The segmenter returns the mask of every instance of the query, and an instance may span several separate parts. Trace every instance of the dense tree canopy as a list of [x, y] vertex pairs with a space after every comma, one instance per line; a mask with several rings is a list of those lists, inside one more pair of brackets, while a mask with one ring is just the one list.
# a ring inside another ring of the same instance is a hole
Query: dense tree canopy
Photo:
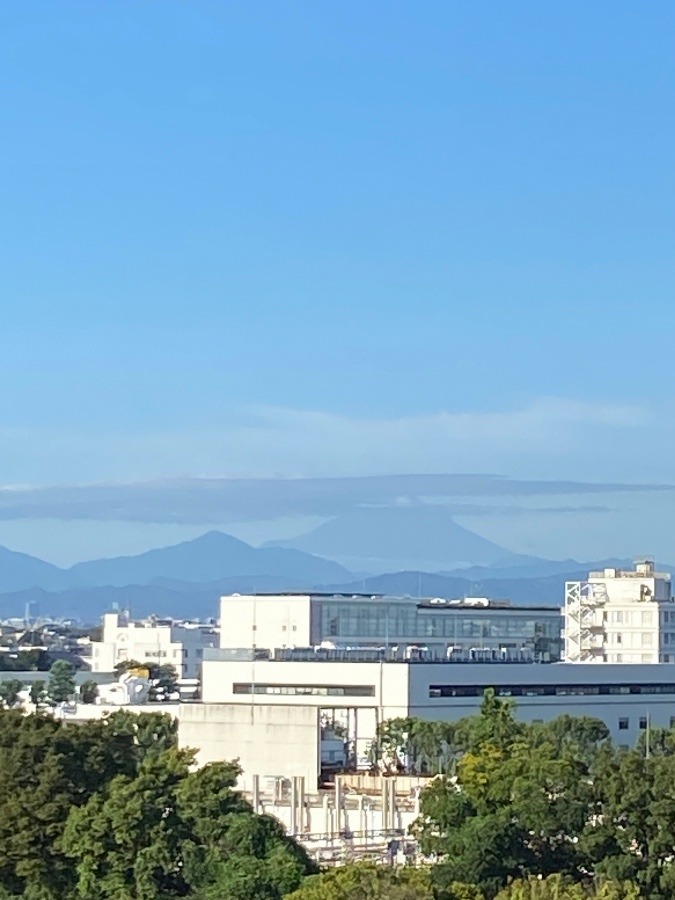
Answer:
[[530, 890], [543, 890], [541, 881], [559, 875], [566, 892], [561, 897], [587, 896], [588, 890], [598, 890], [597, 896], [623, 896], [621, 883], [629, 883], [649, 900], [665, 900], [675, 895], [675, 736], [661, 730], [650, 736], [649, 753], [643, 740], [632, 752], [612, 747], [606, 726], [597, 720], [565, 716], [548, 723], [523, 724], [515, 718], [513, 705], [487, 690], [480, 715], [455, 723], [451, 735], [452, 747], [447, 750], [448, 732], [444, 736], [446, 754], [453, 764], [421, 793], [421, 815], [413, 828], [423, 852], [437, 861], [431, 877], [438, 892], [452, 882], [476, 883], [488, 898], [496, 896], [512, 879], [535, 879]]
[[194, 771], [192, 754], [176, 749], [176, 726], [171, 717], [158, 713], [133, 714], [122, 710], [106, 719], [77, 725], [65, 724], [45, 714], [25, 715], [19, 710], [0, 711], [0, 898], [21, 897], [25, 900], [168, 900], [173, 897], [188, 897], [197, 900], [277, 900], [300, 885], [303, 877], [315, 870], [302, 848], [289, 838], [276, 820], [256, 815], [235, 787], [238, 770], [235, 764], [219, 763]]
[[[307, 878], [299, 889], [288, 896], [288, 900], [379, 900], [383, 898], [390, 900], [434, 900], [434, 893], [429, 873], [426, 869], [398, 868], [367, 863], [357, 863], [330, 870], [326, 873]], [[475, 900], [471, 895], [467, 895], [466, 900]]]
[[[501, 900], [668, 900], [675, 895], [675, 733], [656, 728], [632, 750], [613, 747], [606, 727], [597, 720], [564, 716], [547, 723], [524, 724], [515, 717], [513, 704], [486, 691], [480, 714], [452, 723], [432, 723], [410, 718], [382, 723], [372, 757], [389, 772], [402, 770], [437, 773], [420, 796], [420, 815], [412, 828], [422, 855], [418, 869], [360, 862], [321, 873], [275, 819], [256, 814], [236, 788], [238, 765], [226, 761], [196, 769], [191, 753], [177, 748], [177, 722], [162, 712], [118, 711], [108, 718], [75, 725], [58, 721], [41, 705], [46, 695], [44, 683], [30, 693], [38, 711], [29, 715], [13, 707], [16, 684], [0, 683], [0, 784], [0, 900], [169, 900], [178, 896], [198, 900]], [[65, 670], [56, 679], [68, 696], [71, 673]]]

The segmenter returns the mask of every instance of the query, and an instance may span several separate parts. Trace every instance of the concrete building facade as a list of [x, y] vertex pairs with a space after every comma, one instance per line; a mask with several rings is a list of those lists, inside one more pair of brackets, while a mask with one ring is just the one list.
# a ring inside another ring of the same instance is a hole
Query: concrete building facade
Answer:
[[189, 623], [177, 623], [153, 619], [141, 622], [133, 622], [118, 613], [104, 614], [102, 638], [101, 642], [92, 642], [91, 672], [112, 672], [119, 662], [135, 660], [142, 664], [152, 663], [173, 665], [181, 678], [199, 679], [204, 651], [218, 646], [219, 639], [214, 629], [208, 626]]
[[[217, 651], [209, 652], [203, 666], [203, 705], [207, 718], [210, 704], [242, 704], [250, 710], [301, 707], [317, 710], [330, 718], [339, 710], [357, 761], [365, 757], [376, 732], [378, 721], [409, 716], [450, 722], [478, 712], [485, 689], [493, 688], [499, 697], [514, 698], [517, 716], [525, 721], [547, 721], [564, 714], [596, 717], [605, 722], [615, 743], [632, 747], [648, 723], [662, 727], [675, 727], [675, 666], [659, 664], [541, 665], [522, 663], [479, 663], [360, 661], [255, 660], [251, 652], [248, 659], [218, 659]], [[279, 765], [282, 748], [274, 748]]]
[[221, 597], [221, 619], [220, 646], [224, 648], [281, 648], [314, 647], [327, 642], [337, 646], [398, 648], [403, 656], [406, 648], [416, 648], [429, 658], [445, 659], [452, 655], [491, 652], [525, 656], [537, 661], [559, 661], [562, 653], [562, 617], [558, 608], [541, 606], [513, 606], [505, 601], [492, 601], [485, 598], [470, 598], [454, 601], [358, 594], [285, 593], [277, 594], [229, 595]]
[[584, 582], [567, 582], [565, 588], [564, 623], [565, 661], [577, 663], [675, 663], [675, 603], [672, 595], [670, 574], [657, 572], [651, 559], [636, 562], [634, 571], [611, 568], [592, 572]]

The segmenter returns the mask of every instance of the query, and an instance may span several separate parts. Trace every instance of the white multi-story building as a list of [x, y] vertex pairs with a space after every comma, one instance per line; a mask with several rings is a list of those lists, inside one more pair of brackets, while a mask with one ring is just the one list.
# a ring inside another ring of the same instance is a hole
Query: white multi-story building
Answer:
[[131, 622], [117, 613], [110, 613], [103, 616], [103, 630], [101, 642], [92, 642], [92, 672], [112, 672], [118, 663], [134, 660], [142, 664], [152, 663], [173, 665], [180, 677], [190, 679], [200, 677], [202, 659], [205, 649], [218, 647], [218, 635], [210, 626], [194, 623], [178, 623], [155, 619], [139, 622]]
[[653, 727], [675, 728], [675, 666], [663, 664], [607, 665], [582, 664], [484, 663], [388, 661], [371, 650], [344, 651], [340, 659], [329, 660], [290, 648], [262, 659], [260, 650], [206, 650], [202, 678], [202, 703], [182, 705], [179, 716], [179, 740], [186, 746], [197, 748], [200, 763], [238, 757], [244, 770], [244, 785], [256, 773], [262, 776], [303, 776], [308, 789], [320, 776], [322, 724], [327, 720], [343, 723], [347, 758], [351, 766], [364, 760], [375, 737], [378, 723], [393, 718], [417, 717], [437, 721], [453, 721], [478, 712], [486, 688], [493, 688], [499, 697], [513, 698], [516, 716], [526, 722], [545, 722], [564, 714], [602, 719], [615, 743], [628, 748]]
[[220, 646], [224, 648], [307, 648], [329, 643], [338, 647], [383, 647], [405, 656], [406, 650], [417, 651], [426, 658], [446, 659], [454, 655], [472, 653], [477, 658], [490, 653], [545, 662], [559, 661], [562, 653], [561, 640], [562, 619], [559, 608], [542, 606], [513, 606], [507, 601], [495, 601], [484, 598], [466, 598], [462, 600], [428, 599], [362, 594], [301, 593], [288, 592], [276, 594], [230, 595], [221, 597], [221, 619]]
[[634, 570], [607, 569], [590, 573], [586, 581], [566, 583], [564, 614], [565, 660], [569, 662], [636, 663], [675, 662], [675, 603], [672, 595], [670, 574], [655, 571], [653, 560], [645, 560], [636, 562]]

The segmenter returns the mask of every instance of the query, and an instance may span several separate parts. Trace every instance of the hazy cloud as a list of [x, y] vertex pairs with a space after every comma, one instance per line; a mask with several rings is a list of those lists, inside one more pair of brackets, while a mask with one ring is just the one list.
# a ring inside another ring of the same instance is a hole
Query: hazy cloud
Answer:
[[147, 481], [180, 476], [235, 476], [253, 478], [265, 476], [317, 477], [397, 474], [401, 472], [505, 472], [516, 477], [636, 480], [640, 471], [661, 472], [659, 480], [669, 480], [672, 467], [668, 456], [666, 466], [644, 465], [650, 454], [661, 453], [656, 442], [647, 439], [653, 419], [649, 410], [635, 405], [590, 403], [560, 398], [541, 398], [520, 409], [488, 412], [460, 412], [446, 411], [393, 418], [363, 418], [327, 412], [259, 407], [222, 414], [221, 421], [198, 427], [194, 423], [168, 431], [109, 433], [0, 429], [0, 469], [6, 482], [38, 484]]
[[[142, 483], [28, 488], [11, 487], [0, 490], [0, 520], [35, 519], [86, 520], [195, 524], [260, 521], [293, 516], [334, 516], [362, 506], [394, 506], [404, 504], [443, 503], [457, 515], [508, 514], [525, 510], [522, 506], [468, 501], [491, 498], [529, 498], [674, 490], [673, 485], [658, 485], [514, 480], [491, 475], [433, 474], [301, 479], [177, 479]], [[539, 507], [538, 512], [603, 512], [604, 506], [570, 506]]]

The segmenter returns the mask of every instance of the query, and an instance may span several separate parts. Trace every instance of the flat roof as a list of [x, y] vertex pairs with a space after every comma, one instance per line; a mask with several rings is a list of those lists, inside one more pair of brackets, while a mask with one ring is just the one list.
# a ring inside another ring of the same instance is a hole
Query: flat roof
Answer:
[[385, 596], [382, 594], [345, 592], [334, 592], [328, 591], [324, 592], [312, 590], [306, 590], [304, 591], [287, 591], [253, 592], [250, 593], [242, 592], [221, 595], [221, 598], [232, 597], [260, 597], [264, 598], [277, 597], [311, 597], [330, 598], [337, 597], [341, 598], [380, 599]]
[[322, 599], [359, 600], [372, 600], [378, 602], [406, 603], [415, 604], [418, 608], [439, 611], [452, 611], [493, 612], [497, 610], [515, 611], [560, 612], [560, 606], [540, 604], [517, 604], [509, 600], [488, 599], [486, 604], [468, 602], [463, 598], [448, 598], [416, 597], [409, 595], [391, 595], [379, 593], [314, 591], [273, 591], [269, 592], [235, 593], [221, 595], [221, 599], [248, 597], [269, 599], [279, 597], [297, 598], [306, 597]]
[[465, 613], [469, 611], [473, 613], [516, 612], [555, 612], [562, 615], [560, 606], [553, 605], [529, 605], [496, 603], [485, 606], [461, 603], [437, 603], [424, 600], [416, 604], [418, 609], [440, 612], [460, 612]]

